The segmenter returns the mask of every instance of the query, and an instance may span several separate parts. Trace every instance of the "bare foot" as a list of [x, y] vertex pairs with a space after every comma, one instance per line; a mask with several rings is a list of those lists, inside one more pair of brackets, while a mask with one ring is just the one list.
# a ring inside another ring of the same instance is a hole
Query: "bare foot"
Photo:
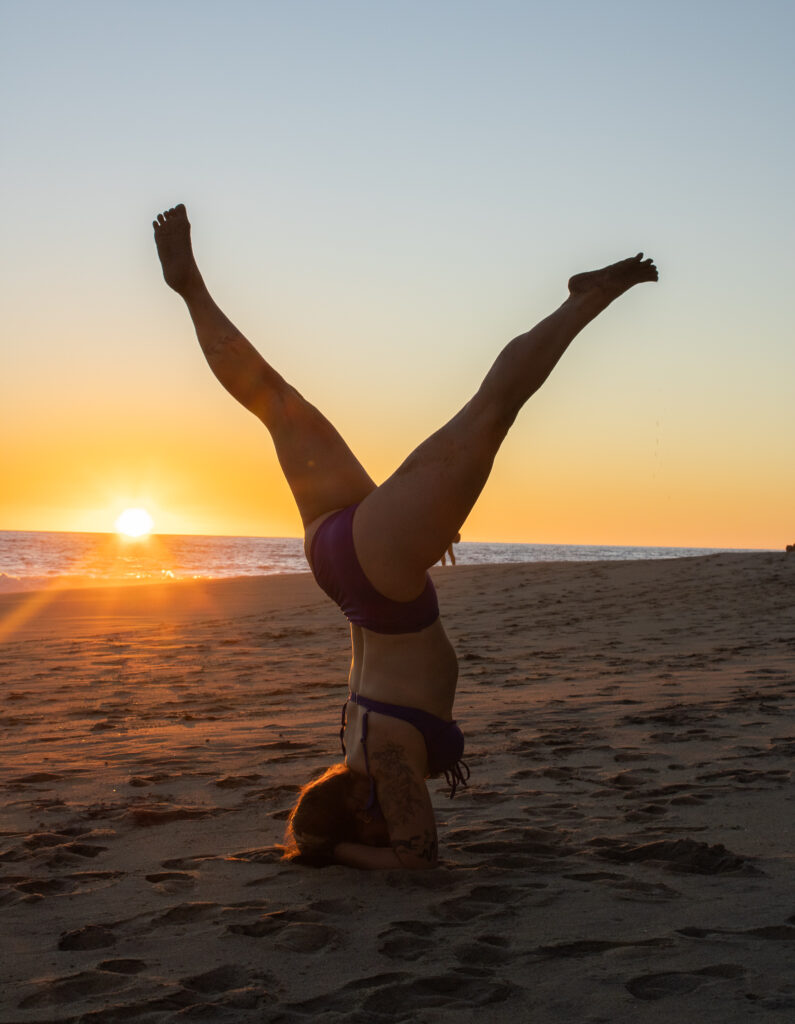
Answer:
[[185, 206], [180, 204], [159, 215], [153, 223], [156, 245], [166, 283], [173, 289], [183, 296], [198, 284], [203, 282], [193, 255], [190, 237], [190, 227]]
[[638, 253], [635, 257], [629, 258], [600, 269], [576, 275], [569, 280], [569, 291], [572, 296], [591, 297], [599, 302], [599, 306], [605, 306], [633, 286], [642, 282], [658, 281], [657, 269], [651, 259], [643, 259], [643, 253]]

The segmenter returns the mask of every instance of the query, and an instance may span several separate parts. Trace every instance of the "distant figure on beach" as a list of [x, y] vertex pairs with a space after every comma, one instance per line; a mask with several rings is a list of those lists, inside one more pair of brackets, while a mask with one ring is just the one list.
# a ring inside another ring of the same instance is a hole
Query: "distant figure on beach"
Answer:
[[311, 863], [338, 863], [364, 869], [429, 868], [437, 864], [437, 829], [426, 778], [444, 773], [452, 793], [467, 781], [463, 736], [452, 716], [458, 673], [457, 659], [441, 623], [435, 590], [427, 571], [447, 552], [487, 481], [495, 455], [524, 403], [538, 390], [575, 336], [613, 301], [636, 284], [658, 280], [655, 264], [641, 254], [570, 279], [566, 301], [535, 327], [511, 341], [498, 356], [476, 393], [449, 422], [424, 441], [385, 482], [376, 485], [329, 421], [269, 365], [212, 300], [194, 260], [185, 206], [179, 205], [159, 215], [152, 225], [166, 283], [184, 298], [205, 357], [220, 383], [267, 427], [303, 522], [307, 560], [318, 584], [337, 603], [350, 622], [352, 658], [341, 730], [343, 760], [304, 787], [288, 823], [287, 854]]
[[449, 558], [451, 566], [456, 565], [456, 559], [454, 549], [454, 545], [460, 543], [461, 539], [461, 535], [459, 531], [455, 536], [450, 543], [446, 551], [442, 553], [441, 562], [442, 566], [446, 565], [446, 559]]

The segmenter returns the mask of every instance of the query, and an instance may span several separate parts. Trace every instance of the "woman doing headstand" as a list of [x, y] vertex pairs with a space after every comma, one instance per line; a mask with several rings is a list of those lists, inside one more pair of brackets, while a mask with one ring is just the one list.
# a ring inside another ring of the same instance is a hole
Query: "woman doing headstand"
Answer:
[[616, 298], [639, 282], [658, 280], [655, 265], [641, 255], [571, 278], [565, 302], [534, 328], [511, 341], [499, 355], [476, 393], [449, 422], [424, 441], [387, 480], [377, 487], [333, 426], [267, 363], [213, 301], [194, 261], [185, 206], [179, 205], [158, 216], [153, 228], [166, 283], [184, 298], [205, 357], [220, 383], [267, 426], [304, 525], [306, 555], [317, 582], [344, 612], [351, 624], [352, 660], [343, 723], [345, 760], [305, 787], [291, 815], [287, 834], [292, 850], [313, 861], [336, 862], [359, 868], [429, 868], [437, 862], [436, 824], [425, 778], [445, 771], [453, 789], [462, 780], [463, 736], [451, 717], [458, 673], [456, 656], [442, 626], [435, 592], [427, 570], [439, 561], [464, 522], [488, 478], [495, 455], [521, 407], [542, 384], [575, 336]]

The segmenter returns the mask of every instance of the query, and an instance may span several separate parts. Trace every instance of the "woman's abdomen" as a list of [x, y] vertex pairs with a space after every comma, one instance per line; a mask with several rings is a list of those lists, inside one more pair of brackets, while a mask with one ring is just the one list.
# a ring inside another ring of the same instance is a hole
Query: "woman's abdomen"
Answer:
[[444, 718], [451, 718], [458, 674], [457, 658], [439, 619], [424, 630], [417, 633], [386, 635], [359, 629], [360, 637], [353, 636], [354, 661], [351, 673], [352, 688], [366, 696], [389, 703], [421, 708]]

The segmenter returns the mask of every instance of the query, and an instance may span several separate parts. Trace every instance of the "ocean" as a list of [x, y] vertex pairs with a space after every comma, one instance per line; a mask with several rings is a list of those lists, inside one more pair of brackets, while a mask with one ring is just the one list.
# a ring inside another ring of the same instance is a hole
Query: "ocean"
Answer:
[[[67, 587], [115, 585], [198, 578], [209, 579], [308, 571], [301, 540], [294, 538], [274, 538], [178, 535], [154, 535], [136, 540], [109, 533], [81, 533], [0, 531], [0, 592], [35, 590], [52, 586]], [[463, 542], [454, 548], [458, 564], [476, 564], [653, 559], [702, 555], [721, 552], [728, 549], [601, 546]]]

